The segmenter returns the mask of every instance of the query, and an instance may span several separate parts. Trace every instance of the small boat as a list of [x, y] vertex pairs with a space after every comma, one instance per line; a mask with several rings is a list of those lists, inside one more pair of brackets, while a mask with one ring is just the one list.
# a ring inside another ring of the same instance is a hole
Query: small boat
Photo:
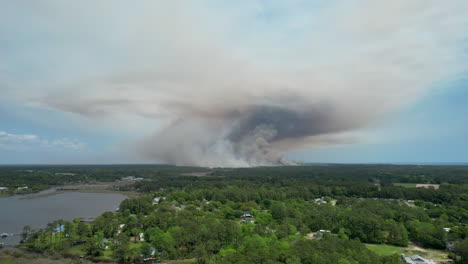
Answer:
[[0, 236], [0, 237], [4, 238], [9, 236], [10, 235], [6, 233], [2, 233]]

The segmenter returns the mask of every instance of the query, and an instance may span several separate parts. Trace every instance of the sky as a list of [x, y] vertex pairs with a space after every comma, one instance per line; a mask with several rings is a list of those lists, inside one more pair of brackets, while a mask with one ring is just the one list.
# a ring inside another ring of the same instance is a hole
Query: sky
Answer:
[[227, 167], [299, 164], [303, 162], [318, 163], [462, 163], [468, 162], [468, 33], [468, 2], [463, 0], [443, 1], [427, 0], [363, 1], [246, 1], [125, 1], [115, 0], [66, 2], [58, 0], [3, 1], [0, 11], [0, 164], [74, 164], [159, 163], [194, 166]]

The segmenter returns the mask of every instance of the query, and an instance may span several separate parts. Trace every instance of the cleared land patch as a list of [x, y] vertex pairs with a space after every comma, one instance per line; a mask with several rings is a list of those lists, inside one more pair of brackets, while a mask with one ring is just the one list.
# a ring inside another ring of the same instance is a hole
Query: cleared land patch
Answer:
[[439, 250], [431, 249], [425, 249], [415, 245], [411, 244], [407, 247], [400, 247], [384, 244], [365, 244], [368, 249], [381, 256], [386, 256], [395, 254], [400, 255], [400, 254], [411, 255], [417, 254], [425, 258], [432, 259], [438, 263], [449, 260], [447, 252]]

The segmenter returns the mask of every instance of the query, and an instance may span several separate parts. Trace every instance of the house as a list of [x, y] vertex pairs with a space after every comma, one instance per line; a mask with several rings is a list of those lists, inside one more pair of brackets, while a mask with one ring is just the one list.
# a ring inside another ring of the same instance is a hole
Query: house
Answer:
[[118, 226], [117, 233], [118, 234], [120, 234], [125, 225], [126, 224], [121, 224]]
[[243, 213], [245, 214], [242, 215], [243, 218], [250, 218], [254, 216], [248, 211], [247, 211]]
[[409, 257], [405, 257], [405, 254], [401, 254], [401, 258], [403, 262], [403, 263], [416, 264], [436, 264], [433, 260], [427, 259], [422, 258], [420, 255], [413, 255]]
[[142, 242], [146, 241], [144, 239], [144, 233], [140, 233], [138, 234], [130, 237], [130, 241], [135, 242]]
[[323, 205], [330, 203], [333, 206], [337, 205], [336, 204], [336, 200], [330, 200], [329, 198], [322, 197], [314, 199], [314, 201], [316, 204]]
[[53, 233], [54, 235], [62, 232], [65, 230], [65, 226], [64, 225], [60, 225], [55, 228]]
[[327, 233], [331, 234], [331, 231], [329, 230], [318, 230], [320, 231], [308, 233], [306, 236], [307, 239], [311, 240], [313, 239], [318, 240], [322, 239], [325, 233]]
[[0, 191], [4, 191], [8, 190], [8, 187], [0, 187]]
[[26, 187], [18, 187], [17, 190], [26, 190], [29, 188], [25, 186]]
[[153, 204], [156, 204], [160, 202], [161, 201], [161, 197], [155, 197], [153, 200]]

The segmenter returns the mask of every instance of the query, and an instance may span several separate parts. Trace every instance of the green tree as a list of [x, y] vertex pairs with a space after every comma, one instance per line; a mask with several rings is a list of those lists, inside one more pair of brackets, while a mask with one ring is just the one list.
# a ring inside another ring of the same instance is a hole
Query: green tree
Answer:
[[148, 258], [151, 257], [152, 249], [150, 244], [148, 243], [142, 243], [141, 248], [141, 254], [142, 254], [144, 258]]
[[113, 258], [121, 262], [126, 262], [129, 258], [128, 251], [129, 253], [129, 245], [130, 243], [129, 238], [125, 233], [121, 233], [115, 237], [114, 242], [112, 246], [113, 254]]
[[466, 264], [468, 264], [468, 239], [465, 239], [460, 241], [455, 244], [455, 253], [458, 255], [459, 259], [457, 259], [457, 263]]
[[22, 234], [22, 238], [24, 241], [27, 240], [28, 237], [32, 230], [32, 229], [29, 225], [25, 225], [23, 228]]

